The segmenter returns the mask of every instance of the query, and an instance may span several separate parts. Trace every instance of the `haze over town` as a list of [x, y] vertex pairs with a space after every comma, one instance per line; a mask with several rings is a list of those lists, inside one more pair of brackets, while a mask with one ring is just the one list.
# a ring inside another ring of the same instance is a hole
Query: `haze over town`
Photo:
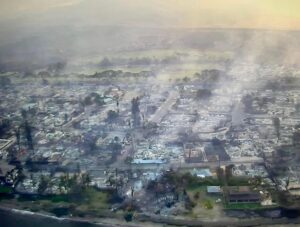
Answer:
[[44, 0], [10, 1], [2, 0], [0, 12], [0, 225], [33, 226], [41, 221], [46, 226], [66, 226], [70, 223], [99, 226], [173, 226], [250, 226], [265, 226], [275, 224], [299, 224], [300, 205], [300, 70], [300, 32], [300, 3], [296, 0], [209, 0], [166, 0], [162, 1], [120, 0]]

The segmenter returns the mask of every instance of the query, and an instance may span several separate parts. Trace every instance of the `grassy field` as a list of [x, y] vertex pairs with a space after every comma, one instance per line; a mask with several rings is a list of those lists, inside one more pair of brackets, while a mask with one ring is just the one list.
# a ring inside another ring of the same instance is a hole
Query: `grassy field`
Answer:
[[82, 210], [83, 209], [105, 209], [109, 208], [108, 199], [108, 194], [105, 192], [98, 191], [92, 188], [88, 188], [84, 193], [84, 201], [80, 203], [78, 209]]
[[222, 199], [222, 195], [210, 195], [206, 192], [207, 188], [206, 186], [198, 186], [200, 187], [195, 187], [187, 189], [187, 193], [189, 197], [195, 204], [195, 205], [191, 211], [188, 215], [190, 217], [195, 218], [212, 219], [219, 218], [224, 216], [222, 202], [219, 203], [215, 202], [219, 199]]
[[78, 196], [68, 195], [54, 195], [50, 196], [30, 197], [20, 197], [17, 199], [2, 200], [10, 204], [15, 204], [17, 208], [28, 210], [35, 212], [44, 211], [52, 213], [58, 212], [81, 213], [83, 214], [88, 213], [95, 213], [103, 211], [108, 211], [110, 207], [109, 199], [111, 195], [107, 192], [99, 191], [93, 188], [86, 188], [78, 198], [75, 198]]
[[1, 193], [6, 194], [13, 192], [12, 191], [11, 187], [5, 186], [0, 186], [0, 195]]

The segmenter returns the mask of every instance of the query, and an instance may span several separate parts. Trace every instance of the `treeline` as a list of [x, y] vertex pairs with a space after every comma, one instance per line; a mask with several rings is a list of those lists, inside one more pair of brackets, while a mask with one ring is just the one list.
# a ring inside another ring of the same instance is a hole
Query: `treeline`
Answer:
[[122, 58], [118, 57], [114, 58], [110, 58], [105, 57], [100, 61], [99, 66], [102, 67], [109, 67], [126, 65], [129, 66], [136, 66], [155, 65], [160, 65], [177, 64], [181, 62], [181, 58], [179, 56], [175, 55], [171, 55], [159, 59], [155, 57], [144, 57], [126, 58]]
[[204, 71], [203, 69], [201, 73], [195, 73], [195, 75], [194, 76], [200, 79], [202, 82], [210, 84], [211, 83], [215, 83], [217, 82], [222, 78], [228, 77], [227, 76], [226, 72], [221, 70], [215, 69], [205, 69]]
[[151, 71], [142, 71], [137, 73], [131, 72], [124, 72], [121, 70], [107, 70], [100, 72], [96, 72], [95, 74], [90, 77], [95, 78], [107, 78], [111, 79], [112, 78], [125, 77], [129, 77], [138, 78], [143, 77], [147, 78], [148, 77], [152, 77], [156, 75]]

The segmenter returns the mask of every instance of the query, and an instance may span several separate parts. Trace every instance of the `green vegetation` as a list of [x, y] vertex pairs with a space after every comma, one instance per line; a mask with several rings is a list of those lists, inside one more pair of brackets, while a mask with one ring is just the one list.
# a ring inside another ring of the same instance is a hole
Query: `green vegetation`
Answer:
[[17, 201], [22, 208], [37, 212], [42, 210], [48, 212], [54, 213], [54, 214], [59, 216], [64, 215], [71, 213], [77, 215], [81, 214], [83, 215], [87, 214], [92, 213], [96, 215], [100, 212], [107, 212], [110, 205], [110, 201], [113, 196], [112, 192], [108, 191], [100, 191], [95, 188], [91, 187], [86, 187], [81, 191], [80, 196], [74, 196], [74, 194], [54, 195], [25, 196], [20, 196]]
[[124, 219], [128, 222], [132, 221], [133, 217], [133, 213], [131, 212], [127, 212], [129, 213], [124, 214]]
[[248, 177], [241, 176], [237, 177], [239, 176], [233, 176], [235, 177], [231, 177], [227, 180], [228, 186], [242, 186], [240, 185], [247, 186], [251, 186], [250, 182], [250, 178]]
[[219, 203], [215, 201], [223, 198], [221, 194], [217, 195], [212, 195], [207, 193], [207, 187], [205, 186], [198, 186], [200, 187], [196, 187], [187, 190], [187, 194], [189, 198], [192, 202], [190, 206], [186, 207], [188, 211], [186, 215], [191, 218], [203, 218], [205, 219], [210, 218], [214, 218], [219, 215], [221, 214], [222, 207], [222, 203]]
[[0, 194], [8, 194], [12, 193], [12, 188], [7, 186], [0, 186]]
[[50, 197], [49, 200], [54, 203], [66, 202], [70, 202], [69, 201], [68, 195], [54, 195]]
[[205, 188], [206, 191], [206, 186], [215, 186], [220, 185], [220, 186], [224, 185], [226, 179], [227, 186], [238, 186], [242, 185], [247, 186], [251, 185], [250, 178], [248, 177], [243, 177], [231, 176], [229, 172], [230, 167], [227, 167], [229, 168], [225, 171], [225, 175], [223, 170], [218, 172], [217, 170], [217, 173], [218, 177], [210, 177], [200, 178], [188, 172], [176, 172], [172, 171], [168, 172], [163, 176], [162, 181], [174, 185], [175, 187], [182, 188], [182, 187], [189, 191], [203, 189]]
[[206, 199], [206, 200], [203, 201], [203, 207], [207, 209], [213, 209], [213, 204], [211, 200]]
[[220, 184], [214, 184], [223, 186], [225, 185], [230, 186], [242, 186], [240, 185], [247, 186], [251, 186], [253, 182], [251, 182], [251, 178], [244, 176], [232, 176], [232, 170], [233, 166], [231, 165], [225, 167], [225, 171], [221, 168], [217, 168], [216, 171], [217, 177], [219, 181]]
[[216, 182], [218, 180], [212, 177], [208, 178], [200, 178], [191, 174], [192, 173], [186, 172], [179, 172], [169, 171], [171, 172], [167, 172], [164, 176], [164, 179], [171, 184], [175, 185], [176, 186], [182, 186], [187, 188], [188, 189], [196, 188], [197, 187], [202, 186], [206, 186]]
[[59, 189], [62, 194], [58, 194], [48, 195], [47, 188], [53, 184], [49, 177], [41, 176], [41, 181], [39, 185], [39, 195], [20, 195], [17, 200], [15, 199], [11, 199], [23, 209], [28, 209], [34, 211], [44, 211], [53, 213], [58, 216], [70, 214], [79, 215], [79, 214], [83, 215], [92, 213], [94, 215], [98, 215], [98, 212], [108, 212], [109, 205], [115, 201], [113, 200], [119, 199], [114, 191], [102, 191], [90, 186], [90, 176], [86, 173], [81, 174], [75, 174], [71, 176], [68, 174], [61, 176], [58, 185]]
[[196, 178], [191, 180], [190, 180], [187, 186], [187, 190], [195, 190], [201, 188], [201, 187], [206, 189], [206, 186], [211, 186], [220, 185], [220, 181], [216, 178], [213, 177], [199, 178], [195, 176], [192, 176]]
[[95, 189], [90, 187], [90, 188], [85, 189], [84, 193], [83, 191], [83, 196], [84, 200], [80, 203], [82, 206], [88, 206], [88, 208], [93, 209], [107, 209], [109, 206], [108, 202], [109, 196], [107, 192], [99, 191]]

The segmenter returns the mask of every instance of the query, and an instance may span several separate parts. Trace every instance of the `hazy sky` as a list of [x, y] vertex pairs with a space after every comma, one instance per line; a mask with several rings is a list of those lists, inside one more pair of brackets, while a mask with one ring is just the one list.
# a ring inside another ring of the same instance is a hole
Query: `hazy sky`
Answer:
[[240, 28], [292, 29], [300, 29], [300, 0], [0, 0], [0, 21], [7, 25], [22, 23], [39, 25], [43, 26], [52, 25], [115, 25], [164, 27], [181, 27]]

